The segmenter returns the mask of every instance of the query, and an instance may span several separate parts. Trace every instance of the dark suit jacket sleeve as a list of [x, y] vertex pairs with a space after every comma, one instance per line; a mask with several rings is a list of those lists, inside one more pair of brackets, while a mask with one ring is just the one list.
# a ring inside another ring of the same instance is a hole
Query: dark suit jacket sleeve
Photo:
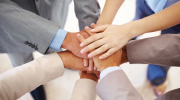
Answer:
[[91, 23], [96, 23], [96, 22], [98, 19], [100, 15], [100, 7], [98, 1], [99, 0], [74, 0], [75, 6], [75, 10], [76, 16], [79, 22], [80, 30], [83, 30], [85, 26], [90, 26]]
[[37, 15], [36, 14], [23, 9], [19, 6], [13, 2], [9, 0], [1, 0], [0, 3], [0, 34], [4, 34], [6, 35], [15, 42], [26, 44], [28, 46], [29, 46], [42, 53], [45, 53], [47, 50], [54, 36], [58, 30], [59, 28], [59, 26]]
[[101, 79], [96, 88], [97, 90], [97, 92], [99, 96], [102, 100], [143, 100], [141, 96], [136, 90], [129, 80], [128, 78], [123, 71], [123, 70], [114, 71], [110, 73], [103, 78]]
[[153, 64], [165, 66], [180, 66], [180, 34], [165, 34], [167, 35], [163, 35], [156, 37], [145, 39], [140, 40], [136, 40], [130, 41], [127, 45], [126, 50], [127, 48], [127, 55], [128, 59], [131, 64]]

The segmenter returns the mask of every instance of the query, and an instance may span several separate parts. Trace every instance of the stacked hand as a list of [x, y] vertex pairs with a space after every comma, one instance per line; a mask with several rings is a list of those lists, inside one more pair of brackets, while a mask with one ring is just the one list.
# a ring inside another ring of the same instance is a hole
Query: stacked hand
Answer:
[[63, 53], [57, 53], [61, 56], [67, 56], [63, 58], [62, 59], [64, 63], [65, 61], [64, 65], [67, 69], [68, 68], [84, 71], [87, 71], [89, 73], [95, 73], [97, 77], [99, 73], [96, 69], [94, 71], [93, 67], [94, 69], [94, 65], [93, 60], [88, 58], [87, 55], [88, 53], [81, 54], [80, 51], [82, 48], [81, 46], [80, 48], [80, 43], [77, 38], [76, 36], [77, 34], [81, 34], [83, 37], [88, 38], [90, 35], [89, 35], [85, 30], [81, 31], [77, 33], [72, 33], [68, 32], [64, 41], [62, 45], [62, 47], [70, 51], [61, 52]]
[[[88, 57], [91, 58], [99, 54], [103, 54], [98, 58], [100, 59], [104, 59], [115, 53], [115, 52], [119, 50], [132, 38], [129, 34], [131, 27], [125, 24], [126, 25], [100, 25], [98, 26], [94, 24], [91, 24], [91, 27], [95, 29], [93, 29], [89, 31], [86, 30], [88, 29], [86, 26], [85, 30], [90, 34], [92, 34], [89, 32], [94, 32], [98, 33], [88, 38], [79, 45], [82, 47], [84, 47], [81, 51], [82, 54], [89, 52], [92, 50], [94, 51], [89, 54]], [[94, 49], [97, 49], [95, 50]]]
[[[101, 71], [102, 71], [107, 68], [109, 67], [118, 66], [120, 65], [122, 53], [122, 50], [118, 50], [118, 51], [114, 53], [114, 54], [107, 58], [102, 60], [99, 60], [99, 55], [98, 55], [94, 57], [93, 58], [94, 63], [97, 68]], [[82, 42], [86, 39], [80, 34], [77, 34], [77, 37], [80, 42]], [[92, 36], [94, 34], [90, 32]]]

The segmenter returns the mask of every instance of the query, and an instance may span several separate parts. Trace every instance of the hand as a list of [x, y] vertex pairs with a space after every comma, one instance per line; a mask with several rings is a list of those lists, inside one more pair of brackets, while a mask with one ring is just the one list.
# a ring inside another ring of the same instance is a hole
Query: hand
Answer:
[[[104, 25], [93, 27], [96, 25], [91, 25], [94, 29], [91, 30], [91, 32], [103, 32], [94, 35], [88, 38], [79, 45], [84, 48], [81, 50], [81, 53], [85, 53], [90, 52], [88, 51], [95, 50], [92, 52], [87, 56], [90, 58], [102, 53], [104, 54], [100, 56], [99, 59], [104, 59], [108, 57], [114, 53], [122, 48], [131, 38], [128, 32], [130, 30], [130, 26], [126, 25]], [[85, 47], [83, 46], [87, 46]], [[99, 48], [97, 49], [95, 48]]]
[[[93, 58], [94, 63], [95, 65], [101, 72], [105, 69], [109, 67], [118, 66], [120, 65], [122, 54], [122, 50], [119, 50], [112, 55], [105, 59], [101, 60], [99, 60], [99, 55], [98, 55], [94, 57]], [[83, 42], [85, 40], [82, 35], [78, 34], [77, 37], [79, 41]]]
[[88, 58], [87, 55], [87, 53], [81, 54], [80, 51], [82, 48], [81, 46], [80, 48], [80, 43], [77, 39], [76, 36], [78, 33], [82, 35], [83, 37], [88, 38], [90, 35], [86, 32], [84, 30], [76, 33], [72, 33], [68, 32], [64, 41], [62, 45], [62, 47], [70, 51], [77, 56], [83, 58]]
[[93, 59], [83, 59], [84, 65], [86, 68], [87, 66], [89, 70], [88, 73], [92, 73], [93, 69], [96, 70], [98, 69], [94, 68], [94, 64]]
[[84, 72], [86, 71], [79, 71], [80, 78], [83, 79], [83, 78], [93, 80], [93, 81], [98, 82], [98, 78], [95, 74]]
[[101, 72], [105, 69], [109, 67], [119, 66], [121, 63], [122, 54], [122, 50], [121, 49], [117, 51], [112, 55], [105, 59], [100, 60], [99, 57], [101, 55], [98, 55], [94, 57], [93, 58], [94, 63], [95, 65], [99, 70]]
[[[85, 71], [89, 71], [88, 67], [83, 66], [83, 59], [79, 57], [76, 56], [69, 51], [65, 51], [63, 52], [59, 52], [57, 53], [61, 58], [65, 67], [65, 68], [69, 68], [77, 70]], [[97, 71], [93, 70], [92, 72], [96, 74], [99, 74], [99, 71]]]

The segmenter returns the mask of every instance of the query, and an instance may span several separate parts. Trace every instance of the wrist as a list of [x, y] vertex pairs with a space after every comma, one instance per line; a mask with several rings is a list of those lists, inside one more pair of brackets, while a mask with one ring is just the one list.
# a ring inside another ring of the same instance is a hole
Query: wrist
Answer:
[[98, 82], [98, 79], [95, 74], [91, 74], [86, 72], [82, 72], [82, 74], [80, 76], [81, 79], [88, 79], [92, 80], [96, 82]]
[[119, 66], [119, 65], [111, 63], [111, 65], [107, 65], [103, 67], [98, 68], [100, 72], [101, 72], [106, 69], [110, 67]]
[[72, 35], [70, 32], [68, 32], [63, 42], [61, 47], [65, 49], [69, 50], [69, 45], [67, 44], [70, 44]]
[[71, 55], [70, 51], [66, 51], [62, 52], [59, 52], [57, 53], [60, 57], [63, 63], [65, 69], [66, 68], [71, 68], [71, 66], [69, 62], [69, 61], [71, 57], [70, 53]]
[[128, 59], [127, 55], [126, 44], [122, 49], [122, 55], [121, 64], [128, 62], [129, 62]]
[[140, 26], [143, 25], [138, 21], [133, 21], [131, 22], [130, 22], [126, 24], [125, 24], [129, 29], [127, 30], [129, 30], [128, 34], [129, 36], [129, 40], [139, 35], [142, 35], [144, 33], [144, 29], [146, 28]]

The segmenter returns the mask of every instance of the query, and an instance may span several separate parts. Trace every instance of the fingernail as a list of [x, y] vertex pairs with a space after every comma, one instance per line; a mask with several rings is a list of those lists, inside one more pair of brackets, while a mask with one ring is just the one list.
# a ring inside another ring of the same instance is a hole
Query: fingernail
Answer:
[[103, 59], [103, 56], [100, 56], [99, 59]]
[[83, 49], [79, 52], [84, 53], [86, 51]]
[[83, 47], [84, 45], [84, 43], [81, 43], [80, 46]]
[[96, 29], [91, 29], [91, 32], [94, 32], [95, 30]]
[[77, 37], [81, 36], [79, 35], [81, 34], [77, 34]]
[[92, 25], [96, 24], [94, 23], [90, 24]]
[[94, 70], [96, 70], [96, 67], [94, 67]]
[[84, 62], [84, 66], [87, 66], [87, 64], [88, 63]]
[[96, 70], [99, 71], [99, 69]]
[[91, 67], [89, 67], [89, 71], [92, 71]]
[[92, 56], [92, 54], [89, 54], [88, 57], [91, 58]]
[[90, 27], [86, 26], [85, 29], [88, 29]]

